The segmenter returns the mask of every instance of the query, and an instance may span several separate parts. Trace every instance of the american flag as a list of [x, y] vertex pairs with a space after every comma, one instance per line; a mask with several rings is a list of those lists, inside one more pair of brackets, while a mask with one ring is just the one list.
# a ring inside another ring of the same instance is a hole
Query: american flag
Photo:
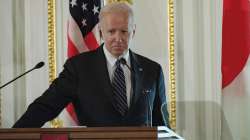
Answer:
[[[101, 5], [101, 0], [70, 0], [69, 3], [69, 7], [70, 13], [68, 21], [67, 35], [68, 39], [68, 58], [69, 58], [82, 52], [93, 50], [99, 47], [100, 39], [97, 29], [98, 17], [100, 11]], [[77, 125], [78, 121], [72, 104], [70, 103], [67, 107], [66, 109], [70, 116]]]

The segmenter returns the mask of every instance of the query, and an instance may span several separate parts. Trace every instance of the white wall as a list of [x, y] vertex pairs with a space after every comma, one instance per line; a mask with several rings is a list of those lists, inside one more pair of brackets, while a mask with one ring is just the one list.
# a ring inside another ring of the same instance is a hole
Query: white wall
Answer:
[[221, 48], [221, 35], [222, 1], [220, 0], [203, 1], [199, 0], [179, 0], [175, 1], [176, 37], [176, 50], [177, 72], [177, 131], [187, 139], [194, 140], [221, 140], [221, 120], [224, 116], [221, 116], [221, 72], [220, 66]]
[[[0, 74], [1, 72], [0, 81], [1, 85], [7, 81], [11, 79], [9, 78], [14, 76], [14, 67], [13, 48], [14, 43], [13, 42], [14, 37], [13, 32], [12, 13], [13, 15], [12, 6], [12, 1], [0, 1], [0, 20], [1, 18], [0, 27], [0, 32], [1, 30], [0, 39], [1, 37], [0, 46], [0, 53], [1, 51], [0, 60], [1, 63], [0, 68]], [[13, 124], [14, 118], [14, 105], [12, 104], [9, 105], [7, 109], [2, 106], [4, 104], [8, 104], [8, 102], [14, 102], [14, 93], [13, 95], [14, 90], [13, 85], [7, 88], [3, 89], [0, 91], [1, 95], [1, 114], [5, 113], [5, 112], [8, 113], [9, 117], [5, 117], [1, 115], [2, 125], [4, 125], [4, 126]]]
[[63, 67], [62, 67], [65, 62], [67, 58], [67, 20], [69, 16], [69, 10], [68, 12], [69, 6], [68, 6], [69, 1], [67, 0], [56, 0], [56, 30], [57, 44], [56, 49], [57, 47], [56, 53], [58, 54], [57, 57], [57, 71], [59, 74], [60, 70], [61, 72]]
[[159, 63], [160, 63], [164, 71], [165, 80], [166, 84], [166, 88], [168, 88], [167, 84], [168, 80], [167, 76], [169, 75], [167, 73], [168, 69], [168, 26], [167, 15], [168, 17], [167, 8], [167, 1], [165, 0], [134, 0], [133, 8], [134, 8], [135, 17], [135, 21], [137, 26], [135, 36], [134, 42], [134, 46], [131, 49], [138, 53], [143, 55], [154, 60]]
[[1, 95], [1, 115], [2, 127], [11, 127], [14, 123], [23, 113], [26, 109], [27, 105], [31, 102], [43, 92], [48, 86], [48, 65], [47, 61], [48, 57], [47, 32], [47, 1], [41, 0], [12, 0], [8, 1], [0, 0], [0, 31], [1, 29], [0, 38], [0, 75], [1, 73], [0, 81], [1, 85], [12, 79], [17, 76], [26, 71], [32, 68], [40, 61], [45, 61], [46, 65], [42, 68], [34, 71], [16, 81], [8, 86], [7, 86], [0, 91]]

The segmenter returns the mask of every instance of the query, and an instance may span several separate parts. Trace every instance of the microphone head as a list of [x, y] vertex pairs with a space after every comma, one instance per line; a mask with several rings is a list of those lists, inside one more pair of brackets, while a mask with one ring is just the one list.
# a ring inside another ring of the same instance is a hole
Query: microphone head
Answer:
[[134, 72], [133, 68], [132, 70], [130, 66], [129, 67], [125, 59], [124, 58], [120, 58], [119, 60], [121, 64], [125, 65], [130, 71]]
[[38, 69], [44, 66], [45, 63], [42, 61], [37, 64], [36, 65], [34, 68], [34, 69]]
[[121, 58], [120, 61], [123, 65], [127, 65], [126, 60], [123, 58]]
[[167, 102], [165, 102], [161, 104], [161, 112], [163, 120], [166, 126], [168, 126], [170, 129], [169, 123], [168, 119], [169, 121], [169, 115], [167, 109], [168, 111]]

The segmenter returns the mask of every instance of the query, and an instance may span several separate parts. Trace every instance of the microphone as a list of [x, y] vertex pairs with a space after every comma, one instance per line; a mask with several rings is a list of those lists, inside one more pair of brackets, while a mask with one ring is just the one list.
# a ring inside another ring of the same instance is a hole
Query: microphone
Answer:
[[[152, 109], [150, 105], [149, 97], [148, 97], [151, 92], [150, 88], [149, 90], [144, 90], [142, 91], [146, 98], [147, 106], [147, 125], [148, 127], [152, 127]], [[124, 66], [125, 64], [127, 68], [132, 72], [134, 72], [132, 68], [131, 70], [131, 67], [129, 67], [125, 59], [124, 58], [120, 58], [120, 61]], [[141, 71], [142, 71], [142, 68], [138, 69]]]
[[38, 69], [44, 66], [45, 63], [41, 61], [42, 62], [40, 62], [35, 65], [36, 66], [22, 74], [10, 81], [0, 87], [0, 89], [1, 89], [14, 81], [28, 73], [34, 70], [34, 69]]
[[170, 127], [168, 123], [168, 116], [169, 118], [167, 111], [167, 102], [165, 102], [161, 104], [161, 112], [163, 119], [164, 122], [167, 127], [168, 125], [169, 129]]
[[151, 92], [151, 90], [149, 89], [145, 90], [143, 90], [143, 94], [145, 95], [147, 103], [147, 117], [148, 121], [147, 119], [147, 125], [148, 127], [152, 127], [152, 107], [150, 105], [149, 95]]
[[37, 64], [36, 65], [33, 69], [38, 69], [44, 66], [45, 63], [42, 61]]
[[131, 72], [133, 71], [130, 66], [129, 66], [124, 58], [120, 58], [120, 60], [121, 64], [125, 65]]

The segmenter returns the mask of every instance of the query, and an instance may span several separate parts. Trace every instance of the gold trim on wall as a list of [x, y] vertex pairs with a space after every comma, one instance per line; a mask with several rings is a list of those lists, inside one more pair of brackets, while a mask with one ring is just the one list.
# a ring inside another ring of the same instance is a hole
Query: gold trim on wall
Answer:
[[55, 0], [48, 0], [48, 52], [49, 70], [49, 82], [51, 83], [56, 77], [56, 19], [55, 14], [56, 16], [55, 9]]
[[132, 5], [133, 4], [133, 0], [106, 0], [106, 1], [108, 4], [114, 2], [126, 2]]
[[172, 129], [176, 130], [176, 89], [175, 66], [175, 52], [174, 47], [175, 42], [174, 37], [175, 39], [174, 32], [174, 0], [168, 0], [168, 39], [169, 55], [169, 59], [168, 57], [169, 63], [169, 80], [168, 84], [169, 88], [169, 95], [170, 99], [169, 108], [170, 115], [169, 119], [170, 125]]
[[[56, 5], [55, 1], [57, 0], [48, 0], [48, 54], [49, 72], [49, 83], [53, 83], [52, 82], [56, 77], [56, 72], [57, 74], [56, 67]], [[63, 125], [62, 121], [57, 118], [51, 121], [50, 122], [51, 127], [56, 128], [62, 127]]]

